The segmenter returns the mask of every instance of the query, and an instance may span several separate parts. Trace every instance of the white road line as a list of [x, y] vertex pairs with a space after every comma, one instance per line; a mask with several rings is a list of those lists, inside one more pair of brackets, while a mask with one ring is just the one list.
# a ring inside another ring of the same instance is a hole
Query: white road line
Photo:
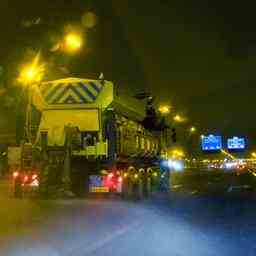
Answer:
[[140, 224], [138, 221], [131, 224], [125, 226], [119, 229], [114, 232], [110, 233], [109, 235], [102, 239], [91, 244], [84, 244], [79, 247], [74, 249], [67, 254], [67, 256], [84, 256], [92, 253], [100, 249], [110, 242], [132, 230], [136, 229], [139, 225]]

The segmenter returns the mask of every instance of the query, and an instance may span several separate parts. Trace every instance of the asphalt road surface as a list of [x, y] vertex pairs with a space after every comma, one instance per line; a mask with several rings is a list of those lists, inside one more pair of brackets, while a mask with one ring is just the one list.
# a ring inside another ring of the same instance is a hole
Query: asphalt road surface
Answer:
[[256, 204], [254, 200], [236, 199], [225, 199], [221, 197], [193, 196], [180, 196], [174, 195], [170, 200], [166, 196], [158, 195], [154, 200], [139, 202], [130, 202], [114, 199], [54, 200], [55, 207], [39, 222], [32, 222], [31, 227], [25, 232], [16, 234], [15, 231], [10, 237], [0, 236], [0, 256], [84, 256], [88, 255], [103, 256], [124, 256], [139, 255], [156, 256], [160, 255], [177, 256], [234, 256], [239, 255], [256, 256], [256, 212], [255, 208]]

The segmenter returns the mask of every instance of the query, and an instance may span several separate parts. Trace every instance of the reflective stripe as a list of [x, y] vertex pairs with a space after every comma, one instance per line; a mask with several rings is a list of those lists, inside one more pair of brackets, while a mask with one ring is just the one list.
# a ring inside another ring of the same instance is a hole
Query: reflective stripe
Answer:
[[71, 96], [75, 101], [74, 103], [78, 104], [87, 103], [89, 102], [83, 97], [82, 98], [72, 90], [69, 89], [59, 100], [53, 103], [54, 104], [64, 104], [64, 103], [69, 96]]
[[88, 95], [93, 101], [96, 100], [96, 96], [90, 91], [86, 85], [80, 82], [78, 83], [81, 89], [82, 88]]
[[63, 84], [61, 83], [58, 84], [54, 86], [53, 84], [49, 89], [49, 90], [46, 91], [44, 96], [46, 101], [48, 101], [46, 102], [50, 101], [51, 97], [53, 97], [56, 92], [57, 94], [57, 91], [61, 88]]
[[82, 87], [76, 84], [76, 85], [75, 89], [79, 91], [81, 95], [85, 98], [87, 102], [93, 102], [94, 101]]
[[59, 102], [64, 95], [69, 89], [69, 87], [66, 87], [62, 88], [62, 89], [58, 95], [55, 95], [55, 100], [54, 98], [48, 103], [52, 103], [55, 104]]
[[93, 82], [89, 82], [89, 84], [94, 88], [95, 92], [96, 90], [99, 94], [101, 90], [101, 86], [99, 87], [98, 88], [97, 84]]
[[70, 94], [63, 102], [65, 104], [70, 103], [74, 103], [72, 104], [76, 103], [76, 101]]
[[94, 82], [91, 81], [87, 82], [83, 82], [82, 81], [73, 83], [72, 82], [66, 83], [61, 82], [57, 83], [45, 83], [40, 89], [43, 96], [45, 100], [48, 104], [67, 104], [68, 102], [72, 104], [81, 104], [92, 103], [95, 101], [102, 89], [102, 88], [101, 84]]

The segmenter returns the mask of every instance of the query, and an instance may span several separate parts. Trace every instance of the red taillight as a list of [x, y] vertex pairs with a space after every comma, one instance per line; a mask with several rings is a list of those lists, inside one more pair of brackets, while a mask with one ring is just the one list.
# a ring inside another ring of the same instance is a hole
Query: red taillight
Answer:
[[13, 178], [17, 178], [19, 176], [19, 172], [13, 172]]
[[23, 181], [26, 182], [28, 181], [28, 176], [24, 176]]

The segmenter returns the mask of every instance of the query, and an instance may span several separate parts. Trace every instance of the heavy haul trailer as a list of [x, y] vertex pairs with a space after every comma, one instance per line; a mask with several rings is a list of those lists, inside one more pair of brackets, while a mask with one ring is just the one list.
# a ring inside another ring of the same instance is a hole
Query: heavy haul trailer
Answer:
[[50, 184], [70, 189], [77, 194], [99, 191], [103, 192], [110, 191], [121, 191], [125, 194], [131, 195], [136, 190], [140, 195], [145, 194], [150, 190], [150, 185], [157, 174], [159, 156], [164, 147], [160, 132], [151, 132], [145, 129], [142, 124], [146, 114], [146, 108], [145, 103], [127, 95], [119, 95], [112, 82], [108, 81], [72, 78], [45, 82], [40, 85], [40, 93], [35, 94], [33, 100], [42, 113], [35, 145], [39, 148], [42, 158], [42, 184]]

